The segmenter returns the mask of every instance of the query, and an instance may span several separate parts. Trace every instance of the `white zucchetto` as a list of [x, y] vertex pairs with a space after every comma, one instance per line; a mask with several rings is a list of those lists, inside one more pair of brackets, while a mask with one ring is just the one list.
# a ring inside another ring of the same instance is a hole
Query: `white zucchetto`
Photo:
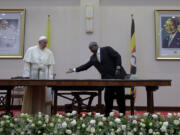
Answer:
[[47, 37], [45, 36], [40, 36], [39, 40], [37, 41], [47, 40]]

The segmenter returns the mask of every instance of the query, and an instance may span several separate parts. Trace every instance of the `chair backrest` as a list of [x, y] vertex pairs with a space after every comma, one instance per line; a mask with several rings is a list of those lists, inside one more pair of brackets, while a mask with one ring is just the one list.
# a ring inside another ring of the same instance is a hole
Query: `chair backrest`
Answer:
[[[130, 89], [130, 90], [128, 95], [130, 95], [134, 96], [134, 87], [133, 86], [129, 87], [126, 87]], [[125, 77], [125, 79], [131, 79], [132, 74], [131, 76], [131, 74], [127, 74]]]
[[24, 87], [22, 86], [18, 86], [14, 88], [12, 92], [12, 94], [20, 95], [24, 94]]

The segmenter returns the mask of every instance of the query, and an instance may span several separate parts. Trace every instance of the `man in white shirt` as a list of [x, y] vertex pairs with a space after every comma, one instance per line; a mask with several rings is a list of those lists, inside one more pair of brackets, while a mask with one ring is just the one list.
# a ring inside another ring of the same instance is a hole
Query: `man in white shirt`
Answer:
[[8, 21], [6, 20], [1, 20], [0, 27], [0, 48], [14, 47], [14, 46], [16, 43], [17, 34], [15, 30], [14, 30], [10, 27], [9, 26]]

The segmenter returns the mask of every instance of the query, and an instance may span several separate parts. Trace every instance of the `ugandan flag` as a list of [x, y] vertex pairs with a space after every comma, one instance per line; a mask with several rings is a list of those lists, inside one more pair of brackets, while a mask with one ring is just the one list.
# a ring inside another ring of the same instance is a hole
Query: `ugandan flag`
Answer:
[[[132, 19], [131, 28], [131, 41], [130, 45], [131, 51], [130, 66], [130, 74], [136, 74], [136, 51], [135, 36], [135, 23], [133, 17], [133, 15], [131, 15]], [[134, 88], [131, 88], [131, 93], [134, 92], [134, 96], [136, 99], [136, 87], [132, 87]]]

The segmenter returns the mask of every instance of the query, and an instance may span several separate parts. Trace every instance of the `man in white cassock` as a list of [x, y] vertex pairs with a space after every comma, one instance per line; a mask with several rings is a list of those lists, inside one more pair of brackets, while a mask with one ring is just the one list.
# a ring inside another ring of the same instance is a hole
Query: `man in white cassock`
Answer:
[[1, 20], [0, 25], [0, 48], [2, 48], [13, 47], [16, 43], [17, 32], [11, 27], [8, 25], [8, 21], [6, 20]]
[[[36, 46], [31, 47], [27, 50], [23, 60], [24, 60], [24, 72], [23, 77], [27, 77], [31, 79], [53, 79], [53, 65], [55, 64], [54, 59], [53, 53], [47, 48], [46, 47], [48, 42], [46, 37], [45, 36], [41, 36], [39, 39], [39, 45], [34, 45]], [[35, 114], [39, 112], [46, 113], [44, 114], [49, 114], [51, 113], [52, 95], [51, 89], [47, 87], [35, 86], [29, 86], [25, 88], [25, 92], [23, 104], [22, 108], [22, 112], [24, 113]]]

